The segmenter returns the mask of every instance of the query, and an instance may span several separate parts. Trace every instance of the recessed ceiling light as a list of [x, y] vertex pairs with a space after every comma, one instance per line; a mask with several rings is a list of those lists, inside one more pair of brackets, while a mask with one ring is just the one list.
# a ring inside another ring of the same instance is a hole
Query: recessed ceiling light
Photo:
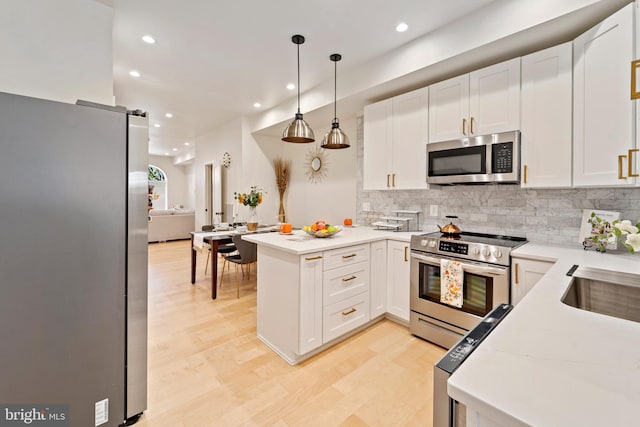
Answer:
[[173, 116], [173, 114], [171, 113], [167, 113], [166, 112], [165, 117], [170, 118], [174, 117]]
[[150, 35], [144, 35], [142, 38], [143, 41], [149, 44], [153, 44], [156, 42], [155, 38]]
[[295, 84], [291, 83], [287, 84], [286, 88], [289, 90], [294, 90], [295, 88]]
[[139, 72], [135, 70], [131, 70], [129, 73], [130, 76], [135, 77], [140, 77], [140, 73]]
[[177, 148], [173, 148], [172, 151], [174, 151], [174, 152], [179, 150]]
[[167, 157], [170, 153], [167, 152], [164, 153]]
[[153, 127], [159, 128], [160, 126], [161, 125], [157, 123], [153, 125], [155, 126]]
[[396, 31], [399, 32], [403, 32], [407, 31], [408, 27], [408, 26], [406, 23], [402, 22], [396, 26]]
[[256, 102], [252, 105], [256, 108], [260, 108], [261, 106], [262, 105], [258, 102]]
[[189, 142], [185, 142], [184, 144], [185, 146], [189, 146], [191, 144]]

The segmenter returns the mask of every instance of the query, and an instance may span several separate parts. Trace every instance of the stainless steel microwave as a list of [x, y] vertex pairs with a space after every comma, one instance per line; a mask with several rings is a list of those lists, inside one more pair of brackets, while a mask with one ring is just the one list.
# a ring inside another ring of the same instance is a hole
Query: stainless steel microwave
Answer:
[[494, 183], [507, 183], [516, 184], [520, 182], [520, 131], [511, 131], [486, 135], [469, 137], [461, 139], [427, 144], [427, 182], [433, 184]]

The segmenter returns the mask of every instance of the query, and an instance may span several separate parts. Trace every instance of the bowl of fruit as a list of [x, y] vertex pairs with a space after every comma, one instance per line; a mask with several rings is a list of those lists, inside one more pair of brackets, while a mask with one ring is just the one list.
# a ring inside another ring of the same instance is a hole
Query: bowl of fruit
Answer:
[[329, 237], [334, 235], [341, 231], [339, 227], [325, 223], [325, 221], [317, 221], [310, 226], [306, 225], [303, 227], [303, 231], [310, 235], [315, 237], [322, 238]]

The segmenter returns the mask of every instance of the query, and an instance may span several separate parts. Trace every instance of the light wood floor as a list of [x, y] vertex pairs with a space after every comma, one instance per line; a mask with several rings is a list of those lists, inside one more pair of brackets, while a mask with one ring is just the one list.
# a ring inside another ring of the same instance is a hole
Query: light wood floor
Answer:
[[384, 320], [293, 368], [256, 338], [256, 291], [255, 268], [249, 280], [242, 281], [240, 300], [236, 299], [234, 270], [225, 278], [217, 300], [210, 300], [210, 272], [204, 277], [204, 256], [199, 259], [195, 286], [190, 284], [190, 249], [188, 241], [149, 244], [149, 336], [148, 409], [136, 425], [141, 427], [274, 426], [432, 426], [432, 366], [444, 353], [443, 349], [412, 336], [406, 327]]

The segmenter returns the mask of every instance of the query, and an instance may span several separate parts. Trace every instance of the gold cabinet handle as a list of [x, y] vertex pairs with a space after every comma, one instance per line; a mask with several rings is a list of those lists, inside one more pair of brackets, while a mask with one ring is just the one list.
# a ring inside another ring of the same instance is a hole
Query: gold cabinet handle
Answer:
[[390, 182], [389, 184], [390, 177], [389, 173], [388, 175], [387, 173], [387, 187], [390, 187]]
[[321, 256], [316, 256], [314, 257], [305, 257], [305, 260], [310, 261], [320, 259], [323, 257]]
[[407, 254], [408, 247], [406, 245], [404, 248], [404, 261], [406, 262], [408, 261]]
[[351, 309], [345, 312], [342, 312], [342, 315], [345, 316], [346, 316], [353, 313], [357, 311], [356, 308], [351, 308]]
[[392, 187], [395, 187], [395, 174], [396, 173], [392, 174]]
[[346, 278], [341, 278], [342, 282], [347, 282], [353, 280], [357, 278], [354, 274], [353, 276]]
[[470, 120], [470, 134], [474, 134], [474, 117], [471, 117]]
[[519, 265], [518, 263], [515, 263], [515, 284], [518, 285], [519, 283], [519, 277], [518, 273]]
[[467, 135], [466, 130], [466, 118], [463, 118], [462, 121], [462, 134], [466, 136]]
[[619, 155], [618, 158], [618, 179], [625, 179], [628, 177], [624, 176], [623, 175], [623, 171], [622, 173], [623, 167], [623, 159], [627, 158], [627, 156], [625, 155]]
[[628, 152], [628, 177], [639, 177], [640, 175], [640, 174], [636, 173], [633, 173], [634, 167], [633, 168], [634, 158], [634, 153], [639, 153], [640, 149], [629, 149]]
[[356, 256], [356, 255], [354, 252], [353, 254], [347, 255], [343, 255], [342, 258], [345, 259], [351, 258]]
[[527, 184], [527, 165], [524, 165], [523, 168], [523, 178], [524, 184]]

